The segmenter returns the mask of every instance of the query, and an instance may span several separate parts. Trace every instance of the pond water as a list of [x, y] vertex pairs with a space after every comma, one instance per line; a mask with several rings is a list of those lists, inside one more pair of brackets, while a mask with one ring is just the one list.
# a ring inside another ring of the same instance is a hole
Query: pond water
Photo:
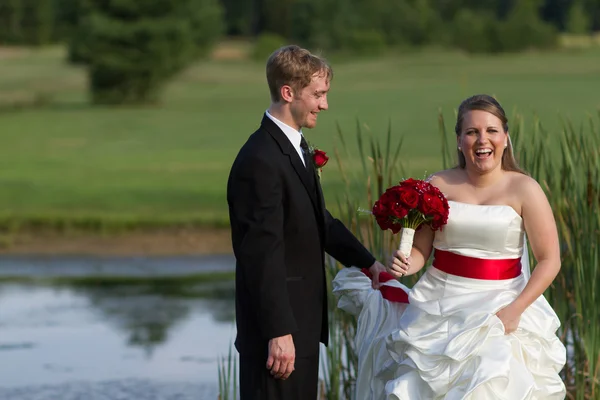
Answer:
[[[207, 282], [193, 275], [233, 270], [233, 258], [229, 256], [213, 257], [153, 258], [85, 258], [5, 257], [0, 260], [0, 376], [0, 399], [30, 400], [113, 399], [131, 400], [136, 399], [217, 399], [218, 359], [226, 355], [235, 336], [234, 313], [234, 287], [232, 281]], [[138, 279], [119, 280], [114, 277], [134, 277]], [[39, 278], [62, 278], [57, 282]]]

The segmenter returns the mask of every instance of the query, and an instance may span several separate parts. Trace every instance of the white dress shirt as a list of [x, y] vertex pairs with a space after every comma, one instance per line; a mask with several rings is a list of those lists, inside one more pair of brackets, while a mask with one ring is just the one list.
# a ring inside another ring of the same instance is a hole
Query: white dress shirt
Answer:
[[302, 135], [302, 131], [296, 130], [273, 116], [266, 110], [266, 116], [272, 120], [283, 132], [289, 140], [297, 152], [299, 156], [302, 163], [306, 166], [304, 160], [303, 152], [300, 146], [301, 139]]

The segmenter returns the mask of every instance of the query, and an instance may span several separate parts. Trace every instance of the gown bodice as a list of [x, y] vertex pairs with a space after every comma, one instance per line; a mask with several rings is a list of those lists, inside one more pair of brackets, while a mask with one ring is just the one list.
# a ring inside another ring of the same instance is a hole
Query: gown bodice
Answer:
[[435, 249], [443, 250], [470, 257], [494, 259], [520, 258], [523, 253], [524, 234], [523, 221], [520, 215], [511, 207], [507, 205], [479, 205], [452, 201], [448, 201], [450, 210], [447, 223], [442, 229], [435, 232], [433, 245]]

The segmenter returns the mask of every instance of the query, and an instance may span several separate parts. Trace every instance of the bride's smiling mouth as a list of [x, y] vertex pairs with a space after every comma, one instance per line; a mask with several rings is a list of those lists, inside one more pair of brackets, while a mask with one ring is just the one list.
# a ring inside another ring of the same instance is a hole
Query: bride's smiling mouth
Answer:
[[493, 149], [489, 148], [480, 148], [475, 150], [475, 157], [478, 159], [486, 159], [491, 157], [493, 153]]

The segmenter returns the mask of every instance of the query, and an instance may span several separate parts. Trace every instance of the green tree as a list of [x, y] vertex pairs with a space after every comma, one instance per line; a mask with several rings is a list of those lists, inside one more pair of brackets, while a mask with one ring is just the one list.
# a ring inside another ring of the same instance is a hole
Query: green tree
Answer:
[[320, 16], [320, 6], [325, 3], [325, 0], [321, 2], [316, 2], [309, 0], [298, 0], [293, 3], [292, 7], [291, 34], [290, 39], [304, 44], [309, 47], [314, 44], [313, 41], [315, 38], [315, 32]]
[[226, 26], [225, 32], [229, 35], [238, 36], [236, 35], [246, 36], [253, 35], [256, 23], [257, 11], [256, 0], [222, 0], [222, 4], [224, 9], [224, 18]]
[[292, 12], [293, 0], [260, 0], [261, 23], [261, 32], [267, 32], [276, 34], [287, 38], [291, 37], [291, 31], [292, 27], [291, 23], [292, 19]]
[[39, 46], [48, 44], [52, 41], [54, 22], [54, 18], [53, 0], [21, 0], [22, 4], [21, 23], [21, 43], [31, 45]]
[[439, 17], [431, 5], [430, 0], [322, 0], [318, 2], [307, 0], [296, 0], [292, 13], [294, 17], [292, 24], [295, 40], [306, 40], [313, 48], [324, 48], [332, 50], [350, 50], [357, 53], [379, 53], [387, 45], [409, 44], [423, 45], [435, 42], [438, 33]]
[[191, 25], [179, 19], [183, 12], [180, 2], [141, 0], [127, 0], [115, 1], [91, 0], [91, 12], [85, 23], [90, 52], [89, 80], [94, 102], [104, 104], [139, 103], [150, 103], [158, 100], [162, 87], [166, 80], [184, 65], [191, 56], [194, 47]]
[[587, 15], [582, 2], [578, 0], [575, 0], [572, 4], [569, 10], [568, 15], [566, 26], [566, 30], [570, 33], [577, 34], [588, 34], [590, 31], [591, 22], [589, 16]]
[[440, 15], [434, 7], [433, 9], [431, 0], [388, 0], [381, 4], [379, 23], [389, 44], [400, 44], [405, 43], [417, 46], [426, 45], [437, 42], [440, 38], [440, 30], [442, 23]]
[[0, 43], [40, 46], [50, 43], [53, 39], [54, 15], [53, 0], [0, 0]]
[[407, 25], [405, 25], [406, 13], [412, 14], [412, 9], [406, 0], [388, 0], [380, 6], [380, 23], [381, 29], [387, 44], [392, 46], [399, 45], [409, 44], [410, 40], [406, 31]]
[[0, 44], [10, 44], [19, 43], [21, 36], [21, 27], [22, 5], [21, 0], [2, 0], [0, 3]]
[[498, 35], [500, 50], [509, 52], [520, 51], [529, 48], [547, 48], [556, 47], [558, 38], [557, 30], [554, 26], [541, 20], [539, 11], [541, 3], [541, 0], [518, 0], [510, 12], [506, 20], [502, 23], [498, 25]]
[[600, 0], [583, 0], [585, 9], [590, 17], [591, 25], [591, 29], [595, 31], [600, 29]]
[[216, 0], [180, 0], [176, 1], [162, 0], [87, 0], [86, 16], [80, 22], [80, 34], [85, 40], [89, 62], [89, 79], [93, 102], [101, 104], [121, 104], [154, 103], [158, 100], [165, 83], [175, 74], [198, 57], [207, 53], [211, 45], [221, 33], [222, 25], [222, 11]]
[[54, 24], [53, 41], [67, 41], [74, 33], [76, 27], [77, 17], [77, 7], [81, 0], [53, 0], [54, 18]]
[[190, 0], [182, 2], [188, 5], [182, 9], [186, 11], [182, 16], [183, 21], [188, 17], [191, 29], [194, 48], [191, 55], [192, 59], [207, 55], [218, 38], [221, 37], [225, 30], [224, 17], [224, 11], [218, 0]]
[[90, 62], [91, 54], [90, 46], [91, 42], [90, 33], [89, 20], [93, 6], [89, 0], [62, 0], [62, 6], [64, 11], [67, 34], [68, 53], [67, 56], [68, 61], [75, 64], [87, 64]]
[[441, 19], [445, 21], [453, 21], [461, 11], [468, 11], [480, 15], [486, 15], [491, 17], [504, 18], [513, 5], [516, 0], [487, 0], [483, 1], [479, 0], [430, 0], [431, 4], [431, 7], [437, 11]]
[[456, 47], [472, 53], [477, 53], [494, 52], [495, 43], [493, 41], [494, 17], [481, 13], [477, 13], [468, 9], [465, 9], [458, 12], [455, 16], [452, 23], [452, 44]]

